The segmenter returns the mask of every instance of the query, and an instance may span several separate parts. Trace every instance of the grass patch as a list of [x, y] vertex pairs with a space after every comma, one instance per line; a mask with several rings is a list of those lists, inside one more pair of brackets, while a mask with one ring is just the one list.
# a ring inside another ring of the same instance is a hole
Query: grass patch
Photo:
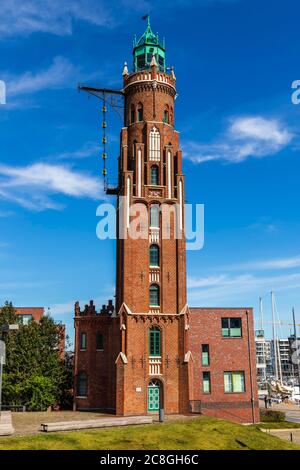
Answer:
[[40, 434], [32, 436], [0, 438], [0, 450], [38, 450], [139, 450], [183, 450], [187, 449], [204, 450], [246, 450], [250, 449], [265, 450], [283, 450], [300, 449], [300, 447], [266, 434], [259, 430], [257, 426], [245, 426], [221, 420], [203, 416], [192, 420], [179, 420], [161, 424], [121, 427], [116, 428], [45, 434]]

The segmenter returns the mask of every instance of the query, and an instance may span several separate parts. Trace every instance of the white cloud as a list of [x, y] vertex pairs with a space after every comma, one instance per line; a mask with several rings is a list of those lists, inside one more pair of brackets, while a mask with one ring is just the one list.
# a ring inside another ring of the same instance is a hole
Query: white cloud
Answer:
[[7, 199], [31, 210], [58, 209], [62, 208], [61, 204], [51, 200], [50, 195], [59, 194], [79, 198], [84, 198], [99, 199], [103, 198], [103, 193], [101, 189], [100, 181], [96, 178], [82, 172], [75, 171], [70, 167], [62, 165], [53, 165], [45, 163], [36, 163], [23, 167], [15, 167], [4, 165], [0, 165], [0, 198]]
[[211, 277], [192, 277], [188, 278], [188, 285], [189, 293], [188, 297], [192, 304], [198, 303], [203, 305], [203, 302], [213, 302], [216, 304], [225, 301], [234, 297], [239, 301], [240, 297], [250, 293], [257, 297], [263, 293], [270, 292], [271, 290], [282, 291], [293, 289], [298, 289], [300, 286], [300, 273], [287, 274], [276, 276], [259, 276], [252, 274], [234, 275], [228, 273], [215, 277], [213, 282]]
[[77, 68], [67, 59], [58, 55], [53, 60], [52, 64], [47, 68], [43, 70], [40, 70], [35, 73], [31, 71], [27, 71], [17, 76], [9, 76], [5, 77], [7, 85], [7, 93], [8, 97], [13, 97], [22, 95], [35, 93], [45, 89], [52, 89], [65, 88], [71, 85], [75, 86], [78, 72]]
[[12, 37], [18, 35], [26, 35], [37, 32], [51, 33], [57, 35], [71, 35], [73, 30], [73, 23], [77, 20], [82, 20], [98, 26], [105, 26], [109, 27], [115, 24], [115, 20], [110, 11], [110, 2], [103, 0], [43, 0], [39, 1], [33, 0], [5, 0], [5, 2], [1, 2], [0, 31], [0, 37]]
[[278, 153], [291, 142], [294, 136], [283, 123], [276, 119], [269, 119], [259, 116], [246, 116], [231, 118], [228, 127], [223, 135], [213, 143], [207, 144], [191, 141], [186, 143], [184, 148], [187, 158], [196, 163], [202, 163], [217, 160], [221, 160], [234, 163], [238, 163], [243, 161], [250, 157], [261, 158]]
[[236, 268], [241, 269], [267, 270], [272, 269], [278, 270], [285, 269], [289, 269], [293, 268], [300, 267], [300, 255], [297, 256], [286, 258], [259, 261], [237, 265]]
[[90, 142], [86, 142], [83, 146], [76, 150], [72, 151], [61, 152], [53, 157], [58, 160], [76, 159], [80, 159], [89, 157], [95, 155], [98, 151], [99, 153], [99, 146], [100, 145], [95, 142], [89, 141]]

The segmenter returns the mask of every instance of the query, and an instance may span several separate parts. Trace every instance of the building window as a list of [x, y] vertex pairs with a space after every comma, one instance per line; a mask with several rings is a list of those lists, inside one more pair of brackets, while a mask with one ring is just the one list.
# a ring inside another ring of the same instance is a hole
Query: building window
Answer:
[[137, 112], [138, 122], [144, 121], [143, 120], [143, 106], [140, 102], [137, 108]]
[[102, 351], [104, 348], [103, 333], [99, 332], [97, 332], [96, 335], [96, 348], [98, 351]]
[[245, 392], [245, 383], [244, 372], [224, 372], [224, 389], [225, 393], [240, 393]]
[[207, 344], [202, 344], [202, 366], [208, 366], [210, 361], [209, 360], [209, 345]]
[[155, 127], [151, 129], [150, 134], [149, 157], [150, 161], [160, 161], [160, 134], [157, 128], [155, 128]]
[[20, 318], [22, 325], [28, 325], [29, 323], [32, 319], [33, 318], [31, 314], [22, 314], [17, 316], [20, 317]]
[[77, 380], [77, 396], [81, 397], [85, 397], [87, 396], [88, 386], [88, 381], [86, 372], [82, 371], [83, 372], [79, 372]]
[[151, 285], [149, 290], [150, 296], [150, 306], [153, 307], [158, 307], [160, 304], [159, 285], [154, 284], [152, 285]]
[[157, 166], [155, 165], [151, 167], [151, 185], [158, 185], [159, 183], [159, 170]]
[[80, 336], [80, 350], [86, 350], [87, 348], [87, 334], [85, 333], [81, 333]]
[[169, 124], [169, 108], [170, 107], [166, 106], [164, 112], [163, 122]]
[[157, 245], [151, 245], [150, 248], [150, 267], [159, 267], [159, 246]]
[[159, 205], [157, 204], [153, 204], [150, 208], [150, 227], [153, 228], [159, 228]]
[[134, 105], [131, 105], [131, 124], [135, 122], [135, 109]]
[[208, 394], [211, 393], [211, 385], [210, 372], [203, 372], [203, 379], [202, 383], [203, 387], [203, 393], [204, 393]]
[[158, 327], [154, 327], [149, 330], [149, 356], [161, 356], [161, 333], [159, 328]]
[[222, 318], [222, 336], [225, 337], [241, 337], [242, 335], [242, 327], [241, 318]]

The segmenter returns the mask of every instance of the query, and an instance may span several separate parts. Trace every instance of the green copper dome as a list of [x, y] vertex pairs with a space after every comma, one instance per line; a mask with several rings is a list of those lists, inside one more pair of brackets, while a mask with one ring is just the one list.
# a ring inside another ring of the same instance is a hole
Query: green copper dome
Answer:
[[149, 69], [153, 54], [154, 55], [159, 69], [164, 72], [166, 67], [165, 62], [165, 45], [159, 41], [158, 34], [153, 34], [150, 23], [150, 16], [148, 16], [148, 22], [147, 27], [144, 33], [138, 41], [134, 39], [133, 49], [134, 67], [134, 72]]

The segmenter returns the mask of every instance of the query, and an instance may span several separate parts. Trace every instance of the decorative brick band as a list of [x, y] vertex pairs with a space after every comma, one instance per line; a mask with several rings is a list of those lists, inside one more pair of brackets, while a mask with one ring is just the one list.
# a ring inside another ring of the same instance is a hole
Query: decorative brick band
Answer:
[[[201, 402], [201, 409], [223, 409], [221, 408], [230, 409], [243, 409], [247, 408], [248, 409], [252, 407], [252, 402], [250, 401], [234, 401], [230, 402]], [[259, 402], [255, 400], [254, 405], [255, 407], [259, 407]]]

